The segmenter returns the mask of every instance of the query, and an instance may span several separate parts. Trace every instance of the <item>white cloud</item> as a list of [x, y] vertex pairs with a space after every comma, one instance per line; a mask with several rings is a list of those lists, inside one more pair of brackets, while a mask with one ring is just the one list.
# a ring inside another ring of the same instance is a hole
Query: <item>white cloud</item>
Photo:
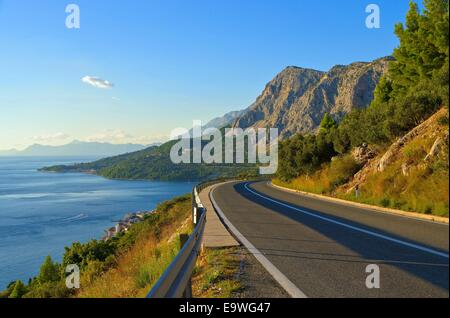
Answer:
[[169, 140], [169, 136], [165, 135], [154, 135], [150, 136], [145, 136], [135, 137], [135, 142], [139, 144], [144, 144], [144, 145], [161, 142], [165, 142]]
[[106, 80], [101, 79], [101, 78], [90, 76], [86, 76], [81, 79], [82, 81], [83, 82], [94, 87], [102, 89], [110, 89], [114, 87], [114, 84]]
[[167, 136], [160, 135], [150, 136], [135, 136], [126, 132], [122, 130], [107, 130], [94, 134], [85, 138], [85, 141], [92, 142], [104, 142], [116, 144], [133, 143], [140, 144], [144, 144], [144, 145], [167, 140]]
[[49, 143], [67, 140], [70, 136], [67, 134], [60, 132], [59, 132], [52, 134], [48, 134], [33, 136], [32, 139], [37, 142], [51, 142]]

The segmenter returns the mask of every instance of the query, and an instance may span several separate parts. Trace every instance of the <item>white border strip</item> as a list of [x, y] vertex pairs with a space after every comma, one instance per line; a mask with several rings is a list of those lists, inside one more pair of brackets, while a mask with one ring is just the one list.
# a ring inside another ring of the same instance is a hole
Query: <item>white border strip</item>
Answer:
[[244, 184], [245, 189], [253, 194], [258, 196], [266, 200], [276, 203], [280, 205], [313, 217], [338, 225], [366, 234], [389, 241], [412, 248], [449, 259], [449, 255], [445, 253], [441, 252], [419, 245], [411, 243], [397, 239], [384, 235], [371, 231], [367, 230], [325, 217], [312, 213], [296, 207], [291, 206], [282, 202], [273, 199], [260, 194], [250, 189], [248, 186], [249, 182]]
[[210, 198], [213, 205], [217, 212], [220, 216], [229, 229], [236, 237], [253, 255], [271, 275], [285, 290], [292, 298], [307, 298], [307, 296], [296, 286], [279, 270], [251, 243], [241, 234], [227, 218], [216, 202], [213, 196], [216, 186], [210, 191]]
[[361, 208], [367, 210], [367, 212], [376, 213], [381, 213], [388, 214], [393, 216], [402, 217], [419, 221], [426, 222], [438, 225], [449, 226], [449, 219], [444, 217], [435, 216], [427, 215], [415, 212], [407, 212], [393, 209], [389, 208], [385, 208], [373, 205], [341, 199], [333, 197], [292, 189], [277, 185], [270, 181], [266, 183], [270, 187], [286, 192], [304, 196], [312, 198], [331, 203], [345, 205], [345, 206]]

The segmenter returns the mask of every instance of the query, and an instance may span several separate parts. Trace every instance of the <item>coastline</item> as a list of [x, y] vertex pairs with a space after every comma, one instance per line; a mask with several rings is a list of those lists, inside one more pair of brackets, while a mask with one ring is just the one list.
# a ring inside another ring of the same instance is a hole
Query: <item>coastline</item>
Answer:
[[127, 233], [130, 227], [145, 220], [149, 216], [156, 212], [156, 210], [152, 210], [150, 211], [140, 211], [132, 213], [128, 213], [113, 226], [103, 231], [107, 233], [100, 240], [107, 241], [113, 238], [122, 233]]
[[[174, 197], [191, 192], [194, 182], [172, 182], [145, 180], [114, 180], [96, 175], [77, 173], [60, 174], [56, 173], [39, 173], [38, 168], [55, 163], [67, 164], [83, 160], [79, 158], [35, 158], [8, 158], [2, 157], [0, 161], [0, 239], [3, 243], [0, 247], [0, 258], [4, 261], [0, 262], [0, 289], [5, 288], [13, 280], [20, 279], [25, 282], [31, 277], [36, 276], [45, 257], [49, 254], [55, 261], [61, 261], [66, 246], [70, 246], [74, 242], [86, 242], [93, 239], [101, 240], [105, 235], [107, 230], [123, 219], [126, 212], [131, 211], [135, 213], [141, 211], [148, 212], [156, 208], [158, 204]], [[86, 216], [82, 218], [73, 218], [81, 214]]]

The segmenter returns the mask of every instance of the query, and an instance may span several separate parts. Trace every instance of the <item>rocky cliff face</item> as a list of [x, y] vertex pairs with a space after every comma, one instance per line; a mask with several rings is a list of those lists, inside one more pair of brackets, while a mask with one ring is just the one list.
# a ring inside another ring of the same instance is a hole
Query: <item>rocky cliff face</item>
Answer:
[[[413, 171], [416, 175], [418, 171], [436, 170], [437, 162], [442, 166], [443, 162], [448, 172], [448, 157], [449, 135], [448, 124], [439, 123], [442, 118], [447, 118], [449, 112], [445, 109], [441, 109], [432, 116], [403, 136], [399, 138], [383, 152], [377, 155], [372, 155], [364, 161], [364, 166], [348, 183], [340, 187], [339, 191], [347, 193], [353, 191], [356, 185], [364, 186], [370, 178], [391, 169], [394, 175], [407, 177]], [[356, 148], [352, 153], [356, 161], [358, 161], [359, 148]], [[394, 182], [390, 180], [386, 187]], [[419, 179], [420, 183], [427, 179]], [[367, 149], [371, 149], [368, 145]]]
[[251, 127], [277, 127], [280, 131], [280, 136], [285, 138], [297, 133], [312, 133], [318, 128], [325, 113], [331, 113], [336, 120], [340, 120], [345, 114], [356, 108], [363, 108], [368, 106], [372, 100], [375, 88], [383, 74], [387, 71], [389, 58], [384, 58], [368, 63], [358, 62], [346, 66], [340, 65], [333, 67], [329, 72], [324, 72], [296, 67], [289, 67], [284, 70], [268, 83], [262, 93], [248, 110], [234, 122], [234, 127], [246, 128]]

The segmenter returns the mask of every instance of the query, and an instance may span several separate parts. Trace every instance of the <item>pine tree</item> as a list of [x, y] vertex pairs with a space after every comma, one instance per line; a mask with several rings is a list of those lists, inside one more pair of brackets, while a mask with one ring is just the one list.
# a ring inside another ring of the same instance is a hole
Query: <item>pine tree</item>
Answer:
[[40, 283], [55, 282], [59, 280], [60, 278], [59, 265], [53, 262], [50, 256], [47, 256], [45, 260], [40, 269], [40, 272], [38, 276], [38, 280]]
[[337, 126], [337, 124], [333, 117], [328, 113], [326, 113], [323, 118], [320, 125], [320, 130], [322, 133], [326, 133], [330, 131], [332, 128], [336, 128]]
[[371, 106], [366, 112], [366, 130], [378, 133], [374, 134], [365, 134], [364, 139], [369, 142], [381, 142], [385, 139], [389, 140], [409, 130], [435, 112], [439, 107], [448, 106], [449, 78], [448, 67], [449, 63], [448, 59], [449, 47], [448, 42], [449, 0], [424, 0], [424, 11], [420, 12], [417, 3], [411, 2], [404, 26], [401, 22], [395, 26], [395, 32], [399, 39], [401, 45], [393, 52], [394, 60], [390, 64], [389, 71], [380, 81], [375, 91], [374, 100]]
[[411, 87], [416, 85], [419, 81], [420, 77], [423, 72], [421, 68], [424, 63], [421, 52], [422, 43], [419, 34], [421, 15], [420, 15], [418, 6], [415, 2], [410, 2], [410, 8], [407, 14], [405, 27], [401, 22], [395, 26], [395, 33], [399, 39], [400, 43], [399, 47], [395, 49], [393, 55], [396, 61], [390, 64], [389, 77], [393, 84], [395, 93], [404, 93]]
[[9, 298], [21, 298], [27, 293], [27, 289], [25, 285], [24, 285], [22, 281], [19, 280], [15, 282], [14, 288], [9, 296]]
[[[449, 19], [448, 6], [448, 0], [424, 0], [425, 8], [422, 15], [419, 11], [418, 5], [412, 1], [410, 4], [410, 9], [407, 15], [405, 25], [401, 24], [397, 24], [395, 28], [395, 32], [400, 41], [400, 46], [396, 48], [393, 54], [395, 61], [391, 65], [388, 75], [393, 84], [393, 88], [397, 96], [401, 97], [407, 93], [415, 89], [419, 83], [432, 80], [448, 66], [448, 36], [449, 31], [448, 27]], [[447, 79], [440, 84], [443, 86], [448, 86], [448, 71], [447, 73]]]

